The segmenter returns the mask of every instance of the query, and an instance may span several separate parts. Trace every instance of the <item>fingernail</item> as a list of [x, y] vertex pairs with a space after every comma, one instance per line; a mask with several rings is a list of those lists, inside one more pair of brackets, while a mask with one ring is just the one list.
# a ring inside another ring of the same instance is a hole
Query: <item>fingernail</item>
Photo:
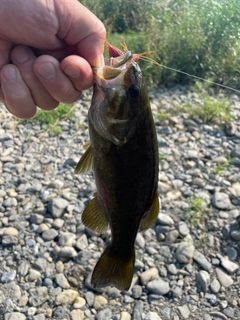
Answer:
[[15, 68], [16, 67], [10, 66], [8, 66], [2, 70], [2, 73], [6, 80], [10, 81], [16, 79], [17, 77], [17, 72]]
[[22, 63], [23, 63], [28, 60], [30, 55], [29, 54], [28, 50], [25, 48], [20, 48], [22, 47], [18, 48], [17, 47], [17, 51], [13, 53], [13, 58], [17, 61], [15, 62]]
[[40, 64], [37, 69], [37, 71], [44, 79], [49, 80], [53, 79], [56, 75], [56, 70], [54, 65], [50, 62], [46, 62], [41, 64]]
[[80, 76], [80, 71], [78, 67], [74, 66], [69, 66], [64, 69], [64, 73], [71, 78], [79, 78]]

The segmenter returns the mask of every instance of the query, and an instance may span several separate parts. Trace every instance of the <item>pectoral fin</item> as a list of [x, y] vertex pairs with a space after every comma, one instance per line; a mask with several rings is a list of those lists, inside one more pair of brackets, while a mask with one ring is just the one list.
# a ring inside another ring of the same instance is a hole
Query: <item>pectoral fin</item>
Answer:
[[91, 146], [89, 145], [87, 149], [83, 155], [80, 159], [75, 169], [74, 173], [77, 174], [85, 173], [91, 170], [93, 162], [93, 159], [91, 150]]
[[83, 224], [94, 231], [99, 232], [97, 233], [102, 233], [106, 232], [108, 226], [108, 222], [105, 216], [105, 214], [101, 205], [98, 200], [97, 196], [95, 196], [84, 210], [82, 216], [82, 220]]
[[158, 216], [160, 207], [159, 198], [157, 192], [156, 192], [154, 197], [153, 202], [149, 211], [146, 216], [145, 216], [141, 222], [140, 229], [140, 231], [143, 231], [151, 227], [156, 220]]

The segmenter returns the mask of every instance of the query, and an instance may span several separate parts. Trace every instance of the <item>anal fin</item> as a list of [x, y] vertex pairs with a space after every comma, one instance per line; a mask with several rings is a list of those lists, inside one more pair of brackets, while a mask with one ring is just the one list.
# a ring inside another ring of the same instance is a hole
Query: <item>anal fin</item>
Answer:
[[85, 173], [91, 170], [92, 169], [93, 159], [91, 150], [91, 146], [89, 145], [87, 149], [80, 159], [75, 169], [74, 173], [76, 174]]
[[140, 231], [143, 231], [151, 227], [156, 220], [158, 216], [160, 208], [160, 201], [157, 192], [156, 192], [150, 209], [147, 214], [142, 220], [140, 226]]
[[105, 215], [103, 208], [99, 202], [99, 201], [96, 194], [95, 196], [84, 210], [82, 216], [82, 221], [85, 226], [99, 233], [103, 233], [106, 232], [108, 226], [108, 222]]

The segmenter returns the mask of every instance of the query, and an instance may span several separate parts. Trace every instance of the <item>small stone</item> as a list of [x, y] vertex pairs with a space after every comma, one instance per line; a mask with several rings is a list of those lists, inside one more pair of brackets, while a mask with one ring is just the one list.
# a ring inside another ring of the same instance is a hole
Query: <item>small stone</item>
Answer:
[[86, 300], [85, 299], [81, 297], [77, 297], [74, 302], [73, 307], [76, 309], [80, 309], [84, 307], [86, 303]]
[[229, 249], [228, 247], [227, 254], [228, 258], [230, 261], [234, 261], [236, 260], [238, 255], [237, 251], [234, 247], [230, 247]]
[[55, 198], [51, 200], [48, 205], [48, 209], [51, 214], [53, 218], [60, 218], [67, 206], [68, 206], [69, 202], [67, 200], [60, 198]]
[[45, 320], [45, 316], [42, 312], [42, 314], [38, 314], [33, 316], [33, 320]]
[[168, 293], [170, 290], [169, 283], [161, 279], [156, 279], [147, 283], [146, 287], [150, 292], [151, 293], [160, 295], [164, 295]]
[[46, 230], [42, 233], [42, 237], [44, 241], [50, 241], [54, 239], [58, 236], [58, 232], [54, 229], [48, 229], [50, 230]]
[[167, 269], [170, 274], [175, 275], [178, 273], [178, 270], [174, 264], [169, 264], [168, 266], [167, 264]]
[[6, 313], [4, 316], [4, 320], [25, 320], [26, 318], [26, 317], [23, 313], [17, 312], [12, 312], [10, 313]]
[[5, 272], [2, 274], [1, 281], [3, 283], [8, 283], [14, 280], [16, 276], [16, 270], [14, 270], [10, 272]]
[[182, 296], [182, 289], [180, 287], [176, 286], [172, 289], [172, 297], [174, 298], [178, 298]]
[[18, 238], [14, 236], [7, 235], [3, 235], [5, 236], [2, 236], [2, 244], [5, 245], [13, 245], [18, 243]]
[[56, 283], [62, 288], [65, 289], [69, 289], [70, 287], [70, 285], [68, 281], [63, 273], [58, 273], [60, 274], [56, 274], [55, 279]]
[[112, 313], [111, 309], [107, 308], [105, 309], [104, 309], [98, 312], [98, 313], [95, 317], [96, 320], [110, 320], [112, 317]]
[[213, 206], [219, 209], [230, 209], [232, 205], [229, 197], [226, 193], [220, 192], [215, 192], [215, 193], [212, 198], [212, 202]]
[[95, 297], [93, 293], [89, 291], [87, 291], [85, 295], [85, 298], [87, 303], [89, 307], [92, 307], [94, 302], [94, 299]]
[[79, 239], [77, 241], [75, 245], [75, 246], [77, 249], [82, 251], [83, 250], [87, 248], [88, 246], [88, 240], [86, 235], [84, 234], [82, 235], [81, 235]]
[[208, 272], [204, 270], [201, 270], [197, 275], [196, 279], [199, 285], [200, 285], [203, 292], [206, 293], [210, 284], [210, 276]]
[[136, 302], [133, 308], [132, 316], [132, 320], [140, 320], [142, 319], [143, 307], [143, 302], [140, 300]]
[[218, 279], [222, 286], [226, 288], [232, 285], [233, 283], [233, 279], [228, 275], [221, 269], [220, 268], [216, 268], [216, 271]]
[[132, 287], [132, 297], [135, 299], [137, 299], [141, 297], [142, 293], [142, 287], [140, 285], [136, 285]]
[[209, 312], [209, 314], [212, 318], [212, 319], [216, 320], [214, 319], [219, 320], [228, 320], [228, 317], [223, 314], [223, 313], [216, 311], [211, 311], [213, 312]]
[[179, 221], [177, 225], [177, 230], [178, 230], [180, 235], [183, 237], [187, 236], [188, 235], [190, 231], [187, 225], [184, 221]]
[[47, 266], [47, 262], [45, 258], [40, 257], [34, 262], [33, 267], [33, 268], [41, 272], [45, 271]]
[[137, 233], [137, 238], [136, 236], [135, 244], [141, 248], [144, 248], [145, 244], [145, 240], [141, 233]]
[[58, 253], [59, 257], [72, 258], [76, 257], [78, 255], [76, 251], [73, 247], [69, 247], [67, 246], [62, 248], [61, 248], [59, 252]]
[[47, 301], [49, 300], [48, 289], [45, 287], [36, 287], [38, 288], [33, 288], [29, 290], [29, 295], [30, 295], [29, 299], [29, 303], [31, 306], [38, 307], [43, 304]]
[[155, 312], [153, 312], [149, 311], [146, 316], [145, 320], [161, 320], [160, 316]]
[[29, 281], [34, 281], [40, 278], [41, 277], [41, 273], [38, 271], [34, 269], [30, 269], [29, 271], [28, 278]]
[[71, 319], [74, 320], [83, 320], [84, 318], [84, 312], [81, 310], [75, 310], [77, 309], [73, 310], [70, 312]]
[[170, 244], [175, 242], [177, 239], [179, 235], [179, 234], [178, 230], [174, 229], [176, 230], [172, 230], [166, 233], [165, 242]]
[[9, 227], [7, 228], [6, 228], [3, 234], [4, 235], [12, 236], [17, 237], [18, 237], [18, 233], [19, 233], [17, 229], [13, 227]]
[[190, 315], [190, 311], [186, 303], [185, 305], [184, 305], [177, 307], [178, 310], [180, 314], [183, 318], [184, 319], [188, 319]]
[[169, 216], [165, 214], [161, 213], [158, 216], [158, 222], [163, 225], [170, 226], [172, 226], [174, 223], [173, 219]]
[[230, 235], [232, 238], [233, 239], [236, 241], [240, 241], [240, 230], [232, 230], [230, 233]]
[[98, 310], [105, 306], [108, 302], [106, 298], [100, 295], [99, 296], [95, 296], [94, 302], [93, 305], [94, 309]]
[[219, 254], [218, 253], [218, 258], [220, 259], [222, 267], [229, 273], [231, 274], [235, 272], [239, 269], [239, 265], [238, 264], [233, 262], [228, 259], [228, 257], [224, 257]]
[[205, 256], [197, 250], [194, 251], [193, 259], [204, 269], [208, 271], [212, 268], [212, 267], [211, 263], [207, 260]]
[[122, 311], [120, 315], [120, 320], [131, 320], [131, 316], [128, 312], [124, 311]]
[[168, 192], [167, 191], [166, 197], [172, 201], [176, 200], [181, 197], [182, 194], [180, 190], [179, 190], [176, 189], [172, 190]]
[[231, 157], [233, 158], [237, 157], [235, 158], [240, 158], [240, 145], [235, 145], [231, 152]]
[[158, 269], [156, 268], [151, 268], [141, 273], [140, 278], [140, 280], [142, 285], [146, 285], [149, 281], [156, 279], [159, 277]]
[[177, 260], [181, 263], [185, 263], [187, 264], [192, 259], [194, 254], [195, 248], [191, 243], [183, 242], [185, 243], [182, 243], [178, 246], [176, 251], [175, 253]]
[[55, 267], [57, 272], [59, 273], [63, 273], [64, 269], [64, 265], [62, 261], [61, 262], [60, 260], [56, 262]]
[[53, 221], [52, 227], [58, 230], [62, 228], [64, 224], [65, 223], [63, 219], [57, 218]]
[[68, 232], [62, 232], [59, 237], [59, 241], [58, 242], [59, 246], [63, 246], [62, 247], [66, 246], [70, 246], [71, 247], [74, 243], [75, 245], [76, 239], [76, 235], [72, 233]]
[[219, 282], [216, 278], [214, 278], [210, 285], [210, 287], [211, 291], [215, 294], [219, 292], [221, 287], [221, 286]]
[[73, 304], [78, 295], [78, 291], [70, 289], [66, 290], [65, 290], [59, 294], [57, 296], [55, 300], [56, 305], [67, 304]]
[[3, 201], [2, 205], [5, 207], [15, 207], [17, 206], [17, 202], [16, 198], [9, 197], [8, 199], [7, 197], [7, 199]]
[[30, 267], [30, 265], [28, 261], [24, 260], [23, 260], [19, 266], [18, 269], [18, 273], [22, 276], [26, 276]]

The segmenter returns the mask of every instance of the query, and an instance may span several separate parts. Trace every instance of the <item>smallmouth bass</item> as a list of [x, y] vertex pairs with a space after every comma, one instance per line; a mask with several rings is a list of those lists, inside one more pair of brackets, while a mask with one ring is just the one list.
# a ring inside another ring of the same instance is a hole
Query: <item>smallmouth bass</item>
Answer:
[[105, 66], [98, 68], [93, 68], [95, 82], [92, 100], [88, 115], [90, 142], [89, 146], [76, 167], [75, 173], [83, 173], [93, 168], [96, 183], [97, 193], [84, 210], [82, 216], [82, 221], [88, 228], [103, 234], [110, 225], [111, 232], [111, 240], [96, 265], [93, 272], [91, 282], [94, 287], [103, 287], [111, 284], [120, 290], [129, 290], [134, 272], [135, 253], [134, 244], [137, 232], [147, 229], [155, 222], [159, 212], [159, 200], [157, 192], [158, 172], [159, 165], [158, 146], [155, 127], [145, 84], [143, 80], [141, 71], [136, 61], [139, 59], [139, 55], [134, 55], [129, 50], [122, 51], [107, 43], [111, 59], [105, 59]]

